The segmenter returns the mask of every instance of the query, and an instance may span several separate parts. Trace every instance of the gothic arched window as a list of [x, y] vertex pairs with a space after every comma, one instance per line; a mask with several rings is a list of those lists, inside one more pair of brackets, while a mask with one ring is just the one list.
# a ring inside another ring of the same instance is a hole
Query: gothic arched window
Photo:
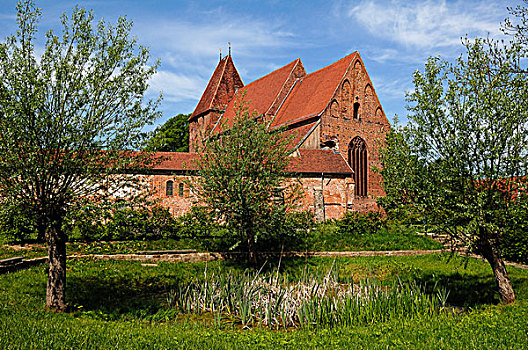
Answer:
[[173, 182], [174, 181], [170, 180], [166, 182], [166, 196], [173, 196]]
[[372, 115], [374, 108], [374, 92], [372, 87], [369, 83], [365, 88], [364, 95], [364, 100], [365, 98], [364, 109], [365, 113], [364, 114], [364, 118], [368, 118], [372, 117]]
[[337, 101], [335, 100], [331, 103], [330, 112], [331, 116], [336, 118], [339, 117], [339, 105]]
[[362, 197], [367, 196], [368, 183], [367, 152], [366, 144], [364, 140], [359, 137], [355, 137], [349, 145], [348, 152], [348, 161], [350, 165], [354, 172], [354, 180], [355, 184], [354, 195]]

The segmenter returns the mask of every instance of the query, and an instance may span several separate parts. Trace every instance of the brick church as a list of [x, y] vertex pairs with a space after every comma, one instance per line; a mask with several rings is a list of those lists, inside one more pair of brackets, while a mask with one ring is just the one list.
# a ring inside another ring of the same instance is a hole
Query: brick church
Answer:
[[372, 169], [380, 167], [379, 148], [390, 126], [359, 53], [355, 52], [334, 63], [307, 75], [300, 58], [246, 85], [243, 83], [230, 54], [220, 60], [198, 104], [189, 119], [190, 143], [190, 153], [165, 153], [166, 160], [156, 166], [149, 180], [155, 196], [177, 216], [187, 211], [194, 201], [192, 192], [187, 188], [186, 181], [191, 180], [196, 169], [193, 163], [202, 147], [206, 138], [220, 132], [221, 125], [229, 125], [235, 116], [235, 101], [242, 92], [250, 113], [256, 112], [271, 131], [279, 129], [293, 137], [291, 160], [288, 170], [292, 180], [301, 181], [306, 194], [301, 207], [311, 210], [318, 220], [341, 217], [348, 209], [362, 212], [379, 209], [376, 203], [376, 198], [384, 195], [379, 174]]

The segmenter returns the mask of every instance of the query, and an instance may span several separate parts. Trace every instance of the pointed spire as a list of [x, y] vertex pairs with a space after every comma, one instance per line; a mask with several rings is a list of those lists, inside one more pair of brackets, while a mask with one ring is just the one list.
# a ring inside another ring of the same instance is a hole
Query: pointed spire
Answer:
[[219, 59], [221, 62], [222, 58], [222, 51], [223, 50], [219, 49]]
[[229, 56], [231, 56], [231, 42], [228, 42], [229, 50]]

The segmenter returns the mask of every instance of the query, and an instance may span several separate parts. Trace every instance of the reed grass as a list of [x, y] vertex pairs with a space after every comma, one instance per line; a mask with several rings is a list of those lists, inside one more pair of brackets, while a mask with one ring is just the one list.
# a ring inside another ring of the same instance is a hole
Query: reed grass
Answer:
[[203, 278], [186, 284], [179, 284], [166, 295], [167, 306], [188, 314], [212, 314], [217, 325], [221, 326], [228, 323], [239, 324], [244, 327], [263, 326], [274, 329], [287, 328], [311, 328], [361, 325], [387, 321], [396, 318], [412, 319], [416, 317], [438, 315], [445, 306], [449, 292], [444, 288], [433, 287], [433, 293], [426, 293], [426, 287], [416, 282], [397, 280], [387, 287], [375, 279], [366, 279], [356, 284], [350, 279], [342, 281], [333, 266], [324, 274], [316, 274], [305, 271], [299, 278], [292, 278], [288, 274], [252, 272], [225, 274], [208, 273], [206, 266]]

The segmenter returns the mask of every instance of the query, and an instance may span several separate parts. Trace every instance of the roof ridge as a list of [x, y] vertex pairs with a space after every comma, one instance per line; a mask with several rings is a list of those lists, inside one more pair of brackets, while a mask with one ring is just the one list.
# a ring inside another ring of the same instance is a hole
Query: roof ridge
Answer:
[[273, 122], [276, 116], [286, 100], [294, 88], [297, 84], [302, 82], [303, 78], [297, 78], [293, 84], [292, 85], [288, 92], [285, 96], [278, 108], [276, 112], [270, 120], [267, 126], [267, 128], [269, 128]]
[[[276, 69], [261, 77], [244, 86], [243, 88], [245, 88], [249, 87], [273, 74], [275, 74], [279, 71], [299, 60], [301, 59], [299, 58], [281, 67]], [[292, 68], [296, 66], [294, 64]]]
[[[224, 77], [224, 75], [228, 60], [232, 56], [228, 55], [225, 57], [225, 61], [223, 65], [221, 75], [220, 73], [220, 78], [217, 84], [216, 88], [214, 92], [213, 97], [211, 100], [211, 104], [213, 103], [214, 99], [215, 98], [222, 81]], [[209, 109], [213, 108], [211, 107], [213, 106], [209, 106]]]
[[[214, 89], [215, 95], [222, 80], [221, 78], [225, 70], [225, 66], [227, 61], [228, 56], [222, 58], [215, 68], [212, 75], [209, 79], [204, 91], [195, 109], [189, 118], [189, 121], [193, 119], [197, 116], [203, 114], [213, 108], [211, 106], [215, 96], [212, 93]], [[209, 95], [208, 92], [211, 92], [210, 97], [209, 97], [205, 97]], [[218, 76], [218, 80], [216, 82], [214, 81]], [[209, 102], [208, 98], [210, 98]]]
[[[302, 65], [302, 62], [300, 58], [298, 58], [295, 60], [291, 62], [296, 62], [292, 67], [287, 77], [284, 81], [283, 84], [279, 90], [278, 90], [276, 98], [277, 97], [278, 97], [282, 91], [286, 84], [288, 80], [293, 73], [298, 64], [301, 63]], [[268, 108], [266, 112], [263, 114], [265, 115], [269, 112], [272, 107], [273, 107], [275, 100], [274, 100]], [[295, 82], [293, 85], [295, 85], [297, 81], [297, 78]], [[290, 90], [288, 91], [288, 95], [291, 90], [291, 87]], [[282, 104], [282, 101], [279, 107], [279, 109]]]

